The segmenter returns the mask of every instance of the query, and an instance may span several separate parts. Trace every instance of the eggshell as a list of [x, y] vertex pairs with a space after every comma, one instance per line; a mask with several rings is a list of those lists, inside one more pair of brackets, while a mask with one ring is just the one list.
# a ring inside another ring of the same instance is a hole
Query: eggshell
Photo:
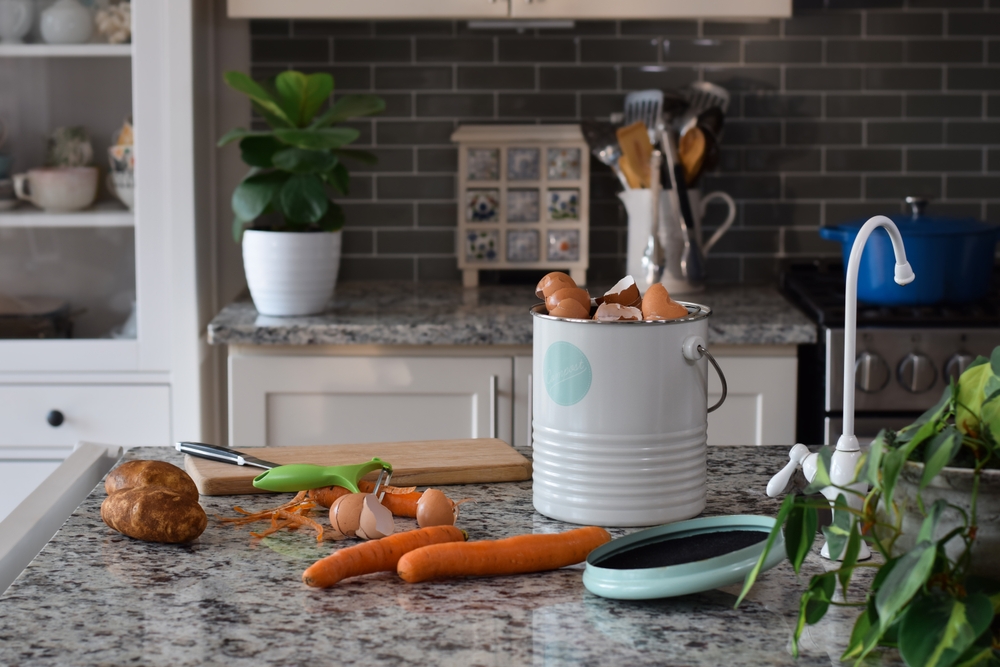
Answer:
[[357, 532], [357, 536], [367, 539], [378, 539], [392, 534], [395, 528], [391, 512], [380, 503], [374, 494], [364, 494]]
[[615, 303], [627, 306], [637, 307], [641, 302], [641, 295], [637, 286], [632, 276], [626, 276], [602, 296], [598, 299], [602, 303]]
[[608, 303], [606, 302], [598, 307], [593, 319], [600, 321], [637, 321], [643, 318], [642, 312], [637, 308], [629, 306], [625, 306], [618, 303]]
[[454, 525], [456, 518], [456, 512], [453, 504], [444, 493], [436, 489], [426, 489], [417, 503], [416, 519], [419, 527], [424, 527], [446, 525]]
[[675, 319], [688, 316], [688, 311], [684, 306], [672, 300], [664, 286], [657, 282], [648, 289], [642, 300], [642, 314], [644, 320], [664, 320]]
[[546, 298], [546, 306], [550, 313], [564, 300], [571, 299], [576, 301], [587, 310], [588, 316], [591, 304], [591, 300], [588, 292], [584, 289], [576, 287], [565, 287], [554, 292]]
[[560, 272], [551, 272], [543, 277], [539, 282], [536, 288], [536, 297], [540, 299], [546, 299], [552, 292], [565, 287], [577, 287], [575, 281], [567, 274]]
[[590, 315], [589, 308], [585, 308], [577, 301], [573, 299], [565, 299], [554, 309], [549, 311], [549, 315], [565, 318], [576, 319], [589, 319]]
[[352, 493], [339, 497], [330, 507], [330, 518], [332, 527], [338, 532], [348, 536], [354, 537], [360, 524], [360, 516], [366, 494], [358, 493]]

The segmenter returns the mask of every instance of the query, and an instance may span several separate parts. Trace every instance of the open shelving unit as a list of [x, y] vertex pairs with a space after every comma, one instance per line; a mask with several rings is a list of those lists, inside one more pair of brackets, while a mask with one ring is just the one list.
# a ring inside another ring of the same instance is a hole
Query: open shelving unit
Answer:
[[31, 43], [29, 44], [0, 44], [0, 57], [11, 57], [24, 58], [35, 57], [39, 58], [58, 57], [132, 57], [132, 44], [104, 44], [98, 43], [58, 45]]
[[112, 201], [102, 201], [90, 208], [82, 211], [67, 213], [57, 213], [47, 212], [30, 205], [24, 204], [14, 209], [0, 212], [0, 228], [18, 228], [22, 227], [39, 228], [44, 227], [57, 228], [80, 227], [133, 227], [135, 223], [135, 215], [122, 205]]

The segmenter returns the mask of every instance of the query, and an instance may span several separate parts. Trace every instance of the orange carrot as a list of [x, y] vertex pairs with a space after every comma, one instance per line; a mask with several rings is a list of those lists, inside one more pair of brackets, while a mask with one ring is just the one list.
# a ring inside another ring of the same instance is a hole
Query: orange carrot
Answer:
[[308, 586], [327, 588], [346, 578], [370, 573], [394, 570], [400, 558], [410, 551], [429, 545], [466, 540], [467, 536], [466, 532], [452, 526], [435, 526], [395, 534], [376, 540], [341, 549], [313, 564], [302, 575], [304, 581]]
[[528, 534], [497, 540], [488, 540], [458, 544], [439, 544], [423, 547], [404, 555], [398, 562], [397, 571], [401, 578], [412, 583], [433, 579], [466, 576], [487, 576], [526, 573], [550, 570], [582, 562], [592, 550], [609, 541], [611, 537], [603, 528], [590, 526], [571, 530], [558, 534]]
[[[390, 491], [383, 496], [381, 504], [388, 509], [393, 515], [403, 517], [416, 518], [416, 506], [423, 493], [415, 491], [410, 491], [406, 493], [394, 493]], [[315, 500], [318, 504], [329, 507], [342, 495], [350, 493], [345, 487], [332, 486], [309, 490], [309, 497]], [[371, 493], [374, 489], [374, 483], [366, 480], [361, 480], [358, 485], [360, 490], [365, 493]]]

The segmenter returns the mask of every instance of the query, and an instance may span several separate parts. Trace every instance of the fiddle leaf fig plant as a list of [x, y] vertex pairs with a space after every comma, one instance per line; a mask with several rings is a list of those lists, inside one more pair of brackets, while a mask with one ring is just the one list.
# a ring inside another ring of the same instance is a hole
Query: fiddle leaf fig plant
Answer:
[[242, 72], [230, 71], [223, 76], [229, 87], [248, 96], [254, 109], [271, 128], [265, 131], [236, 128], [224, 135], [217, 144], [221, 147], [238, 140], [242, 159], [251, 169], [232, 194], [232, 207], [235, 217], [233, 228], [234, 238], [239, 242], [244, 229], [265, 214], [276, 213], [281, 222], [268, 228], [285, 231], [338, 230], [343, 226], [344, 212], [332, 199], [331, 194], [347, 195], [349, 186], [349, 172], [342, 160], [346, 158], [373, 165], [377, 159], [369, 152], [345, 148], [359, 137], [359, 132], [354, 128], [334, 126], [350, 119], [377, 114], [384, 110], [385, 104], [381, 98], [371, 95], [344, 95], [320, 114], [335, 89], [333, 77], [326, 73], [306, 74], [295, 71], [282, 72], [269, 82], [259, 83]]
[[[1000, 467], [1000, 346], [987, 358], [979, 356], [946, 390], [938, 403], [901, 431], [882, 430], [859, 462], [854, 482], [868, 483], [867, 494], [848, 487], [836, 487], [841, 492], [833, 506], [833, 524], [823, 528], [830, 554], [843, 554], [838, 569], [813, 576], [800, 598], [800, 613], [792, 639], [793, 654], [798, 655], [798, 642], [806, 626], [819, 622], [831, 606], [857, 607], [860, 612], [841, 660], [859, 665], [878, 647], [897, 648], [908, 667], [1000, 665], [1000, 583], [972, 573], [972, 552], [980, 526], [976, 513], [983, 470]], [[780, 506], [775, 525], [756, 566], [747, 577], [737, 607], [750, 591], [780, 530], [784, 532], [787, 557], [798, 574], [816, 539], [819, 509], [831, 507], [825, 498], [811, 495], [830, 485], [831, 447], [820, 450], [815, 478], [802, 493], [790, 493]], [[969, 469], [972, 481], [967, 504], [958, 505], [941, 498], [926, 504], [923, 494], [946, 466]], [[901, 476], [908, 461], [922, 463], [915, 498], [919, 521], [905, 527]], [[852, 575], [861, 568], [873, 568], [876, 573], [862, 599], [848, 594]], [[881, 555], [882, 562], [857, 562], [862, 539]], [[864, 497], [860, 511], [851, 508], [846, 500], [851, 494]]]

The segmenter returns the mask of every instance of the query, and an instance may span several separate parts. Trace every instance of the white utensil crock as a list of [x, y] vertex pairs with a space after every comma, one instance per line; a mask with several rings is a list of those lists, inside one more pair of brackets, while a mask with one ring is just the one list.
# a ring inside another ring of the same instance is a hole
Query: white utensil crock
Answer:
[[274, 316], [295, 316], [315, 314], [323, 311], [333, 295], [339, 269], [342, 232], [291, 232], [248, 230], [243, 235], [242, 247], [245, 272], [249, 289], [255, 306], [261, 315]]
[[652, 322], [603, 322], [556, 318], [545, 314], [544, 306], [534, 307], [532, 394], [533, 504], [537, 512], [561, 521], [606, 526], [637, 526], [654, 525], [691, 518], [705, 507], [707, 422], [707, 355], [704, 351], [709, 307], [684, 302], [691, 314], [683, 319]]

